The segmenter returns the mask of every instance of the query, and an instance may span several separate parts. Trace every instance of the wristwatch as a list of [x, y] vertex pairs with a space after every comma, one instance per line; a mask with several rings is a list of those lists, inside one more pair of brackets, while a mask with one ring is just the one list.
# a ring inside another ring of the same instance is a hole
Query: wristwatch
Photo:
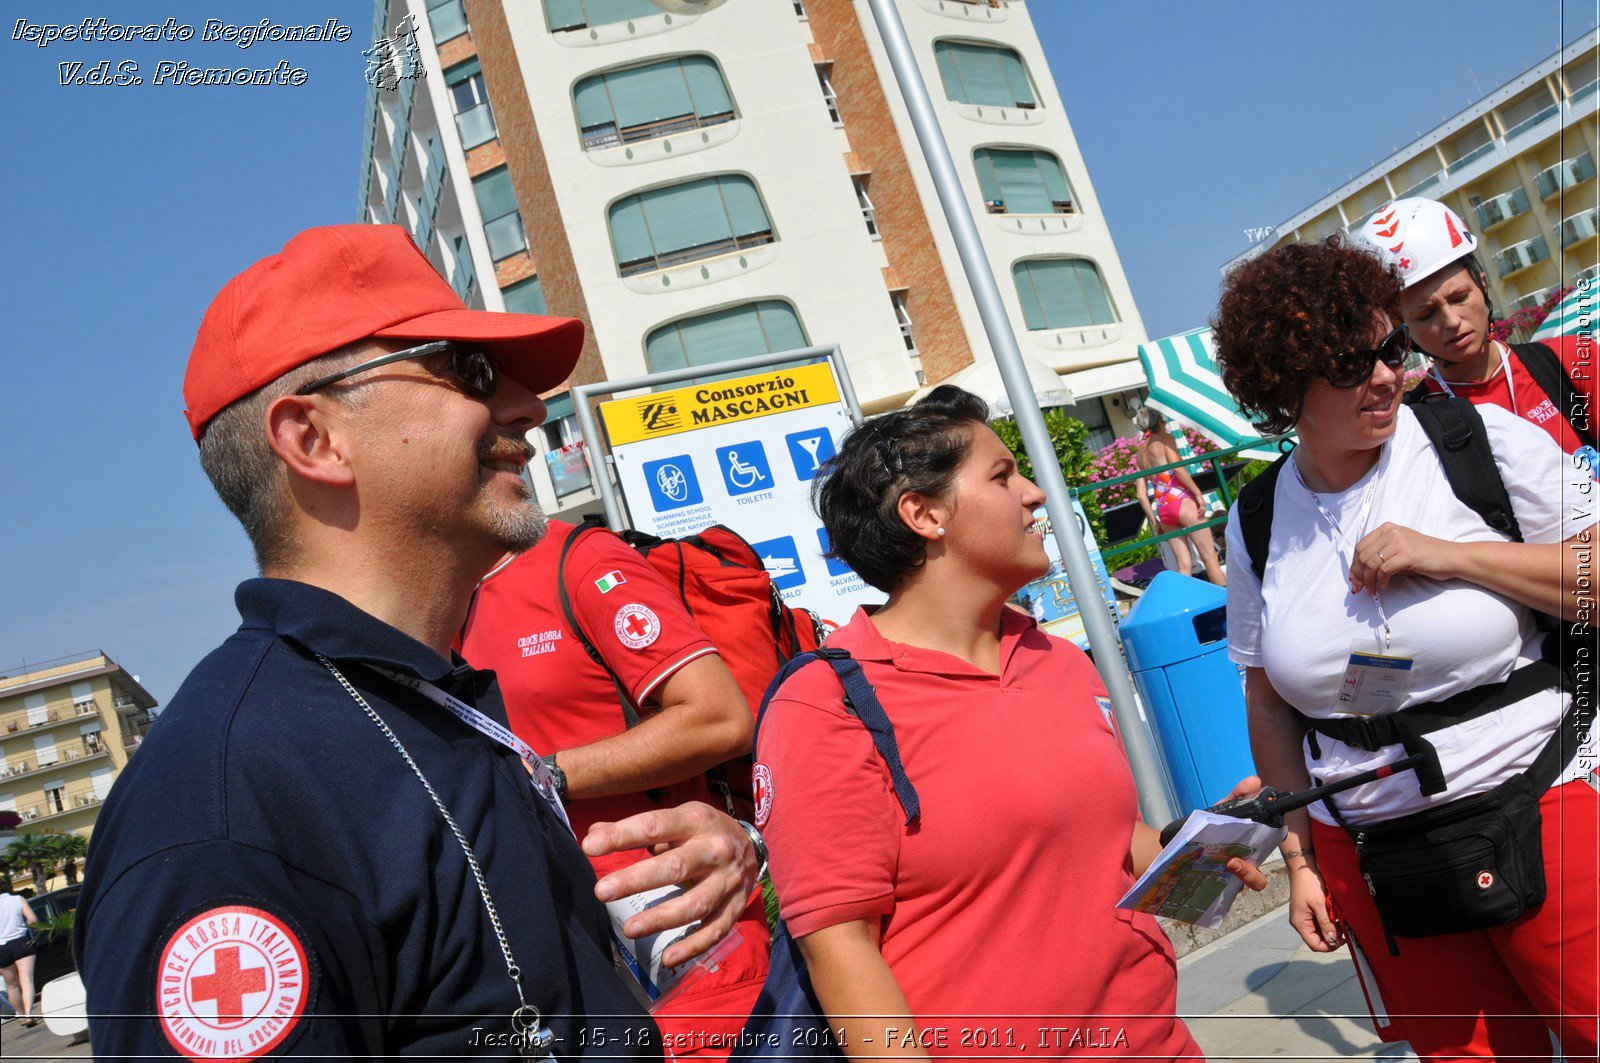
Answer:
[[567, 778], [562, 768], [558, 765], [555, 753], [540, 758], [550, 771], [557, 797], [564, 803], [567, 797]]

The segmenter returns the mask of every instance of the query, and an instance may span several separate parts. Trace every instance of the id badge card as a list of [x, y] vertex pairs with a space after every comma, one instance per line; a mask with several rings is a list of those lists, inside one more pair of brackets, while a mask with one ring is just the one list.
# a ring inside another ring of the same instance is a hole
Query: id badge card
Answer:
[[1361, 643], [1351, 649], [1342, 683], [1332, 709], [1339, 712], [1361, 715], [1381, 715], [1399, 710], [1413, 674], [1415, 658], [1392, 650], [1381, 653]]

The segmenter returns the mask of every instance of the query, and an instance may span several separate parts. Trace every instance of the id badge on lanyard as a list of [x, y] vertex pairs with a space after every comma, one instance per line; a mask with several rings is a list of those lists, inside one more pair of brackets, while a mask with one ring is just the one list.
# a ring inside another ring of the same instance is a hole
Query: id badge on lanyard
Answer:
[[1342, 681], [1332, 709], [1337, 712], [1365, 716], [1388, 714], [1400, 709], [1413, 675], [1414, 657], [1389, 647], [1381, 653], [1366, 640], [1359, 640], [1351, 647]]

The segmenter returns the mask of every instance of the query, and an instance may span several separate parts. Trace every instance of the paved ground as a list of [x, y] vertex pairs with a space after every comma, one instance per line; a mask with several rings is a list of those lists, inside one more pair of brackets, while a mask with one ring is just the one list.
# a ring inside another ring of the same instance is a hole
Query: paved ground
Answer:
[[1212, 1061], [1363, 1059], [1416, 1060], [1406, 1044], [1385, 1044], [1376, 1039], [1348, 951], [1320, 954], [1306, 948], [1279, 909], [1179, 960], [1179, 1012], [1186, 1018], [1197, 1041]]
[[61, 1059], [81, 1059], [91, 1056], [90, 1045], [86, 1042], [74, 1045], [67, 1038], [59, 1037], [49, 1032], [42, 1022], [36, 1028], [22, 1029], [19, 1021], [7, 1021], [0, 1028], [0, 1058], [8, 1060], [34, 1060], [45, 1061]]

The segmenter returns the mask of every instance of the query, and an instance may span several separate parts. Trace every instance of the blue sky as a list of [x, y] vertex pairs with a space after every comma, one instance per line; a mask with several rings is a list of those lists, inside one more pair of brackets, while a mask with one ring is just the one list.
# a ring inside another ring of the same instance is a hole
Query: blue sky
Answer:
[[[355, 31], [349, 43], [258, 44], [246, 51], [228, 43], [36, 44], [10, 39], [17, 19], [63, 23], [130, 10], [126, 4], [8, 2], [0, 44], [8, 198], [0, 223], [6, 245], [0, 310], [10, 331], [1, 429], [0, 674], [54, 656], [100, 647], [125, 664], [164, 704], [193, 664], [237, 625], [231, 588], [254, 571], [245, 538], [204, 482], [182, 416], [182, 369], [203, 308], [225, 279], [305, 226], [354, 220], [371, 5], [352, 2], [139, 5], [139, 17], [202, 26], [207, 18], [299, 24], [338, 18]], [[1031, 9], [1137, 301], [1152, 336], [1201, 325], [1215, 298], [1218, 266], [1245, 247], [1244, 227], [1275, 224], [1480, 96], [1516, 74], [1592, 25], [1594, 0], [1311, 4], [1032, 0]], [[252, 88], [155, 86], [150, 75], [163, 58], [205, 66], [273, 66], [280, 58], [309, 72], [305, 85]], [[137, 61], [147, 83], [123, 87], [59, 86], [58, 62]]]

